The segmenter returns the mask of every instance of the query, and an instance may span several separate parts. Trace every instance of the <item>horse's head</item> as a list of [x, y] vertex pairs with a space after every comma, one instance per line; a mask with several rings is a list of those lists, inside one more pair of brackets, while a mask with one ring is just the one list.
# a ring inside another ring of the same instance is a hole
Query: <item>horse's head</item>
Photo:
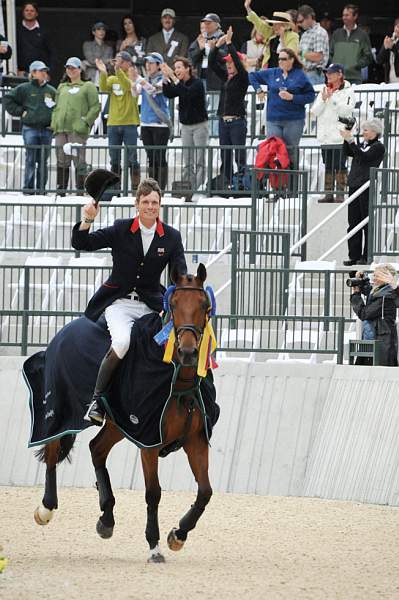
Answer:
[[182, 366], [196, 366], [198, 361], [199, 348], [206, 323], [207, 314], [210, 308], [209, 298], [203, 286], [205, 280], [207, 275], [205, 267], [201, 262], [198, 267], [196, 275], [182, 275], [175, 271], [172, 271], [171, 278], [176, 287], [169, 299], [169, 306], [174, 324], [176, 339], [176, 351], [178, 360]]

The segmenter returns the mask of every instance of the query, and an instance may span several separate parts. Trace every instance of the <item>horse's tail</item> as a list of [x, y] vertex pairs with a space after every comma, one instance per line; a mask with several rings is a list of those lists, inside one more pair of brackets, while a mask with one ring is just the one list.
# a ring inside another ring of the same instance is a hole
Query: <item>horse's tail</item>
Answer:
[[76, 438], [76, 434], [71, 434], [61, 437], [61, 438], [41, 447], [41, 448], [34, 453], [39, 462], [46, 462], [47, 454], [47, 447], [55, 443], [58, 447], [58, 451], [56, 463], [60, 463], [64, 460], [67, 459], [70, 464], [71, 462], [71, 458], [69, 455], [73, 447]]

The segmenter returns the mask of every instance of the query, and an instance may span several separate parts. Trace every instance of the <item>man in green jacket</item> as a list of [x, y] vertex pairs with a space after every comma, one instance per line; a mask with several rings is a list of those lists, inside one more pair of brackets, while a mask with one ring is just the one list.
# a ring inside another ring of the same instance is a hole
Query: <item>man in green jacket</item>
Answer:
[[5, 107], [8, 113], [14, 116], [21, 117], [22, 125], [22, 134], [25, 147], [25, 170], [23, 194], [28, 195], [44, 192], [48, 176], [48, 159], [50, 152], [52, 133], [50, 126], [52, 111], [55, 104], [56, 89], [47, 83], [48, 75], [48, 68], [43, 61], [33, 61], [29, 68], [30, 81], [19, 85], [7, 93], [4, 98]]
[[344, 7], [342, 15], [343, 27], [335, 30], [331, 38], [330, 51], [330, 62], [343, 64], [345, 69], [344, 75], [346, 80], [353, 84], [362, 84], [361, 69], [368, 66], [373, 62], [373, 58], [370, 41], [368, 34], [357, 25], [358, 14], [359, 12], [358, 7], [352, 4], [349, 4]]
[[131, 90], [132, 82], [128, 75], [133, 70], [137, 76], [137, 69], [133, 64], [131, 55], [125, 51], [120, 51], [114, 61], [115, 74], [108, 77], [106, 67], [102, 60], [96, 59], [96, 65], [100, 73], [99, 88], [101, 92], [106, 92], [110, 94], [109, 114], [107, 122], [107, 129], [111, 170], [119, 175], [121, 171], [121, 144], [127, 145], [127, 159], [132, 181], [132, 189], [136, 189], [140, 181], [140, 167], [137, 157], [137, 127], [140, 123], [137, 98], [133, 96]]

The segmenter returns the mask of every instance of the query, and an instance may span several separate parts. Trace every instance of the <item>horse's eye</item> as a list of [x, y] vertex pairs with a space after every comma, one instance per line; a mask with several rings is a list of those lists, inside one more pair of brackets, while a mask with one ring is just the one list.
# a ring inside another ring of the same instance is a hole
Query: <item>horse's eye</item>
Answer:
[[203, 301], [201, 307], [203, 310], [207, 310], [209, 306], [209, 305], [208, 301]]
[[173, 311], [176, 307], [176, 303], [175, 302], [171, 302], [170, 305], [170, 307]]

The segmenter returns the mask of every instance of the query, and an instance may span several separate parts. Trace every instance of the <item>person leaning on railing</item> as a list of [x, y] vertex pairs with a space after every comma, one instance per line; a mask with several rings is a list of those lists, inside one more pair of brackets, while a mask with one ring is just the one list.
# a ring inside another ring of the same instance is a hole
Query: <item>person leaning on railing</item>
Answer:
[[291, 168], [295, 168], [297, 149], [302, 135], [305, 122], [305, 105], [313, 102], [315, 95], [313, 87], [303, 70], [303, 66], [294, 52], [288, 48], [282, 48], [279, 52], [279, 67], [261, 70], [249, 74], [249, 81], [262, 101], [264, 96], [261, 86], [265, 84], [268, 88], [268, 97], [266, 117], [266, 123], [267, 137], [279, 137], [285, 142], [290, 158]]
[[44, 190], [48, 179], [48, 160], [52, 137], [50, 126], [53, 108], [55, 104], [56, 90], [47, 82], [49, 69], [43, 61], [33, 61], [29, 68], [29, 82], [23, 83], [7, 92], [4, 97], [4, 106], [8, 113], [14, 116], [21, 117], [22, 127], [22, 135], [25, 147], [25, 169], [23, 195], [31, 195]]
[[[385, 147], [379, 139], [382, 134], [382, 122], [376, 118], [363, 122], [361, 129], [365, 140], [361, 143], [357, 144], [351, 130], [343, 129], [340, 134], [344, 140], [344, 150], [347, 156], [353, 157], [348, 179], [349, 191], [350, 196], [370, 179], [370, 167], [379, 167], [385, 154]], [[351, 266], [357, 264], [368, 264], [368, 226], [366, 225], [348, 240], [348, 251], [349, 259], [344, 261], [344, 266]], [[348, 233], [369, 214], [369, 189], [367, 189], [348, 205]]]
[[91, 81], [87, 81], [82, 78], [81, 60], [77, 57], [70, 57], [65, 63], [66, 73], [57, 89], [56, 102], [52, 117], [51, 126], [55, 135], [55, 139], [57, 162], [57, 190], [59, 195], [65, 195], [68, 184], [70, 174], [71, 156], [65, 154], [63, 148], [66, 143], [76, 143], [79, 147], [77, 153], [73, 158], [76, 171], [76, 188], [83, 193], [85, 176], [87, 175], [87, 166], [85, 160], [85, 147], [90, 130], [100, 111], [100, 106], [97, 88]]
[[[397, 356], [398, 352], [398, 342], [396, 324], [397, 303], [399, 299], [397, 295], [397, 273], [391, 264], [376, 265], [372, 278], [372, 285], [367, 284], [360, 286], [351, 287], [352, 293], [350, 299], [353, 310], [362, 322], [362, 339], [382, 341], [379, 365], [384, 366], [398, 366]], [[356, 361], [357, 365], [371, 364], [371, 358], [358, 357]], [[364, 276], [363, 272], [357, 272], [355, 276], [361, 280]], [[362, 293], [366, 298], [366, 303], [362, 297]]]

